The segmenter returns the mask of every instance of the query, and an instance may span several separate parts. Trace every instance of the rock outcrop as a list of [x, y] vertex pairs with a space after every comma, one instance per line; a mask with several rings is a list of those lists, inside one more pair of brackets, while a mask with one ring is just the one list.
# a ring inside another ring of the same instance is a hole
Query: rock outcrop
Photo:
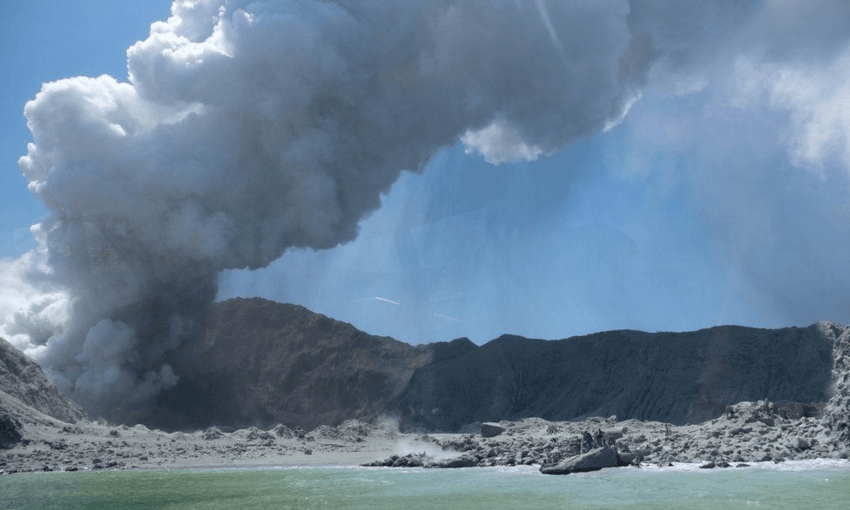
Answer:
[[6, 410], [0, 409], [0, 449], [6, 449], [10, 448], [18, 443], [22, 440], [22, 429], [20, 421], [16, 417]]
[[87, 418], [84, 411], [75, 403], [66, 397], [46, 376], [38, 364], [21, 352], [6, 340], [0, 338], [0, 394], [4, 393], [23, 404], [49, 416], [68, 423], [75, 423], [79, 420]]
[[482, 437], [488, 438], [491, 437], [495, 437], [501, 434], [505, 431], [505, 427], [497, 423], [490, 422], [482, 423], [480, 428]]
[[349, 418], [370, 422], [387, 410], [387, 404], [405, 388], [414, 370], [433, 362], [451, 358], [476, 347], [469, 340], [463, 339], [445, 343], [413, 346], [390, 338], [369, 335], [348, 324], [312, 312], [303, 307], [255, 298], [230, 300], [216, 304], [209, 316], [202, 341], [193, 352], [183, 356], [193, 361], [191, 365], [184, 364], [178, 373], [180, 380], [176, 386], [161, 395], [155, 409], [142, 422], [149, 426], [167, 429], [199, 429], [214, 425], [234, 426], [283, 424], [311, 429], [320, 425], [336, 425]]
[[553, 465], [542, 466], [540, 470], [543, 474], [568, 474], [580, 472], [596, 471], [604, 468], [615, 467], [620, 464], [616, 451], [610, 447], [600, 447], [583, 454], [576, 456], [567, 458]]
[[841, 441], [850, 446], [850, 328], [845, 328], [831, 324], [820, 325], [831, 335], [836, 337], [832, 355], [833, 366], [832, 394], [824, 409], [823, 421]]

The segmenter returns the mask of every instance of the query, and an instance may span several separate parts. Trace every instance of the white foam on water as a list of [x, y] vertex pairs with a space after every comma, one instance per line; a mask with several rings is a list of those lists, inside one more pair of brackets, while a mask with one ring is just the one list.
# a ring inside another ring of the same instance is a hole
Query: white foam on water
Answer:
[[402, 439], [396, 443], [395, 453], [400, 456], [404, 456], [415, 453], [418, 454], [424, 452], [427, 456], [439, 461], [455, 458], [461, 455], [463, 452], [448, 450], [448, 451], [436, 446], [432, 443], [421, 441]]
[[731, 468], [718, 468], [706, 469], [700, 468], [701, 463], [674, 463], [668, 467], [661, 467], [650, 463], [644, 464], [639, 468], [630, 467], [626, 468], [617, 468], [619, 471], [623, 469], [653, 473], [676, 472], [696, 472], [707, 473], [750, 470], [771, 471], [792, 472], [815, 471], [830, 471], [845, 472], [850, 471], [850, 461], [843, 459], [810, 459], [806, 460], [792, 460], [775, 463], [771, 461], [763, 462], [745, 462], [748, 466], [738, 468], [734, 466], [738, 463], [733, 463]]

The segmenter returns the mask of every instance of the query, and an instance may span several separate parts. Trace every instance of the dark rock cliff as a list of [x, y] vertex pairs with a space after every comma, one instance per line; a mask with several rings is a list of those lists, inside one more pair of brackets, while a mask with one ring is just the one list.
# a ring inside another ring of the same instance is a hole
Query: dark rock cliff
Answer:
[[613, 331], [555, 341], [532, 340], [514, 336], [503, 336], [458, 357], [418, 368], [393, 407], [405, 430], [456, 430], [469, 423], [539, 417], [551, 420], [571, 420], [593, 415], [663, 421], [675, 424], [696, 423], [719, 416], [727, 405], [758, 399], [822, 402], [830, 398], [833, 344], [845, 328], [820, 324], [804, 328], [787, 328], [772, 330], [727, 326], [685, 333], [646, 333], [635, 331]]
[[211, 425], [270, 425], [281, 423], [310, 429], [321, 424], [335, 425], [347, 419], [372, 420], [385, 410], [387, 404], [405, 388], [415, 369], [437, 360], [450, 358], [475, 347], [469, 340], [414, 346], [389, 338], [369, 335], [348, 324], [312, 312], [303, 307], [255, 298], [230, 300], [216, 304], [210, 314], [201, 345], [196, 350], [191, 368], [181, 370], [178, 385], [162, 394], [156, 408], [143, 422], [148, 425], [170, 429], [202, 428]]
[[[413, 346], [390, 338], [369, 335], [351, 326], [300, 307], [258, 299], [234, 299], [214, 305], [200, 341], [174, 354], [180, 382], [161, 395], [155, 405], [137, 420], [149, 426], [173, 430], [221, 426], [272, 425], [279, 423], [311, 429], [321, 424], [334, 425], [353, 418], [369, 422], [384, 415], [397, 420], [403, 430], [456, 431], [475, 423], [536, 417], [552, 420], [573, 420], [595, 415], [663, 421], [676, 424], [695, 423], [719, 416], [727, 406], [743, 401], [770, 400], [828, 404], [797, 408], [822, 410], [831, 429], [850, 438], [850, 328], [822, 322], [809, 327], [771, 330], [726, 326], [685, 333], [646, 333], [634, 331], [613, 331], [549, 342], [506, 335], [479, 347], [465, 338], [446, 343]], [[60, 393], [35, 364], [5, 341], [0, 340], [0, 402], [17, 402], [69, 423], [84, 417], [83, 412]], [[17, 424], [8, 412], [1, 428], [12, 435]]]
[[217, 304], [210, 314], [203, 341], [192, 355], [193, 369], [180, 372], [181, 382], [161, 397], [154, 412], [143, 421], [148, 425], [171, 429], [284, 423], [309, 429], [320, 424], [334, 425], [352, 417], [369, 422], [383, 414], [398, 420], [403, 430], [456, 431], [471, 423], [539, 417], [550, 420], [571, 420], [596, 415], [664, 421], [676, 424], [695, 423], [720, 416], [726, 406], [748, 400], [824, 402], [831, 398], [833, 347], [846, 328], [827, 324], [773, 330], [728, 326], [683, 333], [647, 333], [635, 331], [613, 331], [555, 341], [536, 340], [506, 335], [479, 347], [464, 338], [448, 343], [413, 346], [388, 338], [369, 335], [349, 325], [299, 307], [258, 299], [237, 299]]

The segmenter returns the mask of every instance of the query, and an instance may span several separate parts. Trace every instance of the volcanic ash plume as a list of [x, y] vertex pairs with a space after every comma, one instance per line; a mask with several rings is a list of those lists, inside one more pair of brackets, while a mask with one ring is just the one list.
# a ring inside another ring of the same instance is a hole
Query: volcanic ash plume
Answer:
[[159, 391], [174, 385], [182, 372], [191, 368], [190, 346], [215, 295], [217, 272], [227, 268], [262, 268], [291, 247], [329, 248], [356, 238], [359, 220], [376, 208], [401, 171], [420, 172], [436, 152], [459, 142], [494, 163], [536, 158], [617, 122], [640, 92], [652, 52], [651, 42], [643, 35], [631, 36], [626, 22], [627, 6], [619, 2], [420, 1], [408, 2], [198, 0], [174, 2], [169, 20], [153, 24], [149, 37], [128, 49], [129, 81], [121, 82], [109, 76], [73, 78], [46, 84], [24, 110], [34, 139], [20, 164], [33, 192], [50, 208], [51, 216], [35, 228], [48, 268], [37, 273], [42, 287], [66, 289], [68, 318], [59, 326], [29, 328], [30, 320], [5, 324], [6, 332], [31, 351], [61, 388], [93, 414], [127, 422], [142, 416]]

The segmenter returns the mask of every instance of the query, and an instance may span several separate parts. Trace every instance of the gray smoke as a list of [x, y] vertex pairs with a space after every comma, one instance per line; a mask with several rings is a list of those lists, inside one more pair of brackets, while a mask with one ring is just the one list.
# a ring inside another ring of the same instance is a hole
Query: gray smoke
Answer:
[[191, 344], [215, 295], [217, 274], [223, 269], [264, 267], [292, 247], [327, 249], [356, 238], [359, 220], [380, 206], [381, 198], [403, 171], [420, 172], [438, 151], [459, 142], [493, 163], [535, 159], [618, 122], [640, 93], [655, 55], [651, 37], [629, 27], [627, 2], [526, 2], [485, 0], [397, 2], [200, 0], [174, 3], [169, 21], [153, 24], [149, 37], [128, 49], [128, 82], [107, 76], [73, 78], [46, 84], [24, 110], [34, 138], [20, 164], [33, 192], [50, 208], [51, 216], [36, 228], [48, 269], [28, 273], [31, 282], [39, 275], [41, 288], [67, 290], [69, 317], [59, 328], [40, 319], [39, 311], [18, 316], [11, 333], [26, 336], [48, 374], [89, 412], [115, 420], [133, 420], [190, 365]]

